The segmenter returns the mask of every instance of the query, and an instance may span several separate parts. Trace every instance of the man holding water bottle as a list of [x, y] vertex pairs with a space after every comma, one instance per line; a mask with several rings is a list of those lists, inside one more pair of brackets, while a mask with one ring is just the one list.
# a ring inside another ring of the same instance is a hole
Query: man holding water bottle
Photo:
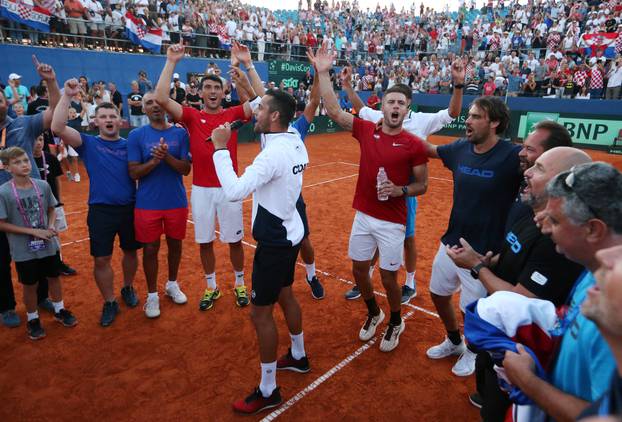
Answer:
[[422, 195], [427, 189], [427, 152], [421, 140], [403, 130], [402, 123], [409, 110], [410, 88], [399, 83], [386, 91], [382, 104], [383, 119], [376, 124], [357, 118], [341, 109], [334, 93], [328, 72], [334, 59], [334, 52], [328, 52], [324, 46], [315, 53], [308, 52], [309, 60], [314, 64], [319, 76], [321, 95], [324, 99], [328, 115], [344, 129], [352, 131], [353, 137], [359, 141], [361, 152], [359, 171], [353, 206], [356, 211], [349, 244], [349, 255], [353, 262], [353, 275], [368, 309], [367, 318], [358, 336], [363, 342], [372, 339], [378, 326], [386, 316], [376, 303], [369, 275], [369, 268], [375, 249], [379, 250], [379, 263], [382, 282], [385, 289], [390, 307], [390, 319], [380, 345], [380, 351], [389, 352], [398, 346], [400, 334], [405, 330], [405, 324], [401, 317], [401, 289], [397, 281], [397, 271], [402, 263], [402, 252], [405, 235], [407, 212], [404, 196]]

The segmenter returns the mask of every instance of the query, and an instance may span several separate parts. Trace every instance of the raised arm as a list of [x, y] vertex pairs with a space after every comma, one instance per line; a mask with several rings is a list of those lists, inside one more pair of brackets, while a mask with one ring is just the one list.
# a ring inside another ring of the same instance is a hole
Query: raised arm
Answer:
[[43, 123], [44, 129], [50, 129], [54, 110], [60, 99], [60, 91], [56, 80], [56, 76], [54, 70], [50, 65], [39, 62], [34, 54], [32, 56], [32, 60], [38, 73], [41, 78], [46, 81], [49, 101], [49, 107], [44, 111], [43, 118]]
[[166, 63], [161, 73], [155, 90], [156, 96], [156, 100], [171, 116], [175, 122], [181, 121], [183, 110], [181, 105], [169, 97], [170, 91], [170, 83], [176, 65], [184, 56], [184, 47], [183, 42], [169, 46], [167, 50], [167, 58]]
[[65, 82], [64, 88], [64, 92], [53, 113], [51, 124], [51, 128], [52, 132], [61, 138], [65, 144], [70, 145], [75, 148], [79, 147], [82, 143], [80, 133], [74, 129], [66, 125], [68, 116], [68, 111], [71, 102], [71, 98], [79, 93], [79, 84], [77, 79], [73, 78]]
[[[454, 88], [452, 94], [449, 105], [449, 115], [454, 119], [458, 117], [461, 113], [465, 79], [465, 68], [461, 59], [459, 58], [453, 62], [451, 66], [452, 78]], [[457, 85], [461, 85], [461, 88], [456, 88]]]
[[246, 74], [237, 67], [231, 67], [229, 72], [231, 79], [235, 84], [237, 89], [240, 100], [244, 105], [244, 109], [246, 117], [250, 117], [250, 114], [252, 114], [252, 110], [247, 114], [247, 106], [250, 110], [250, 105], [249, 100], [255, 99], [256, 95], [254, 90], [251, 86]]
[[263, 97], [265, 90], [260, 77], [257, 72], [252, 62], [250, 51], [247, 46], [241, 44], [234, 40], [231, 50], [231, 56], [232, 64], [233, 66], [234, 60], [242, 64], [246, 70], [253, 90], [255, 95], [251, 95], [251, 99], [256, 95]]
[[315, 116], [315, 113], [320, 103], [320, 89], [319, 84], [318, 73], [317, 71], [314, 72], [313, 85], [310, 94], [309, 101], [305, 107], [303, 114], [308, 123], [312, 122]]
[[330, 118], [334, 120], [339, 126], [348, 131], [353, 130], [353, 123], [354, 119], [353, 115], [342, 110], [334, 93], [332, 83], [329, 75], [329, 71], [332, 67], [332, 63], [335, 57], [335, 52], [328, 52], [325, 44], [314, 54], [310, 48], [306, 53], [310, 61], [314, 66], [318, 74], [318, 78], [320, 87], [320, 94], [324, 100], [325, 107]]
[[345, 66], [342, 70], [339, 76], [340, 77], [342, 89], [345, 91], [350, 101], [355, 109], [359, 112], [363, 108], [367, 106], [364, 103], [356, 93], [352, 87], [351, 83], [352, 71], [351, 67]]

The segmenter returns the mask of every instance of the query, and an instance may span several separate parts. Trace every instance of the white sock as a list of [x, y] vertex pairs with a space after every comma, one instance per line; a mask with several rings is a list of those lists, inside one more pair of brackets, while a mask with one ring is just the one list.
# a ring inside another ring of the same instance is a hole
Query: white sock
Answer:
[[245, 285], [244, 284], [244, 271], [235, 271], [234, 269], [235, 279], [235, 285], [236, 287]]
[[292, 357], [297, 360], [302, 358], [306, 355], [304, 347], [304, 343], [303, 332], [299, 333], [301, 334], [295, 335], [290, 333], [291, 343], [291, 349]]
[[263, 396], [267, 398], [271, 395], [276, 388], [276, 361], [269, 363], [261, 363], [261, 380], [259, 388]]
[[34, 311], [36, 312], [30, 313], [27, 312], [27, 321], [32, 321], [30, 320], [38, 319], [39, 317], [38, 311]]
[[64, 309], [64, 303], [62, 299], [61, 301], [57, 302], [52, 302], [54, 308], [54, 312], [56, 313], [60, 312], [60, 310]]
[[210, 274], [205, 274], [206, 284], [207, 282], [207, 288], [211, 290], [215, 290], [217, 288], [216, 281], [216, 274], [215, 272]]
[[156, 292], [152, 293], [148, 292], [147, 298], [148, 300], [153, 299], [158, 300], [158, 293]]
[[307, 279], [310, 280], [316, 275], [315, 263], [314, 262], [311, 264], [305, 264], [305, 266], [307, 274]]
[[405, 284], [409, 287], [413, 289], [417, 288], [416, 287], [415, 279], [415, 275], [416, 271], [411, 273], [409, 272], [407, 272], [406, 277], [406, 282]]
[[166, 287], [179, 287], [178, 282], [175, 280], [168, 280], [166, 284]]
[[369, 270], [369, 274], [370, 280], [373, 276], [373, 274], [375, 267], [374, 265], [371, 265]]

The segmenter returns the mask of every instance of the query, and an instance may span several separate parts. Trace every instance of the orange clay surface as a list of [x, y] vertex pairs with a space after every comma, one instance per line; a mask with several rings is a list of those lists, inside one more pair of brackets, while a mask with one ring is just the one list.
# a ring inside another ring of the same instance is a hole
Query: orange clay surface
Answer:
[[[447, 421], [479, 421], [478, 411], [468, 403], [467, 394], [474, 389], [474, 377], [458, 378], [451, 373], [454, 358], [434, 362], [424, 355], [427, 348], [443, 340], [444, 332], [427, 291], [432, 261], [449, 216], [452, 194], [451, 175], [438, 160], [431, 160], [429, 191], [420, 199], [416, 227], [418, 296], [403, 308], [407, 327], [396, 350], [387, 354], [379, 351], [379, 340], [363, 344], [357, 334], [367, 312], [362, 300], [346, 301], [342, 295], [352, 286], [351, 265], [347, 255], [348, 238], [354, 213], [351, 206], [357, 176], [358, 144], [346, 133], [308, 137], [310, 164], [305, 172], [303, 193], [307, 206], [318, 272], [327, 294], [321, 302], [313, 299], [304, 278], [304, 266], [297, 267], [294, 289], [302, 307], [305, 345], [313, 369], [307, 374], [280, 371], [277, 377], [285, 403], [279, 410], [250, 417], [234, 415], [230, 403], [249, 394], [259, 381], [259, 365], [256, 336], [249, 318], [249, 308], [240, 309], [234, 304], [233, 275], [226, 245], [217, 243], [217, 283], [224, 294], [210, 311], [200, 312], [197, 305], [205, 286], [192, 224], [188, 224], [179, 280], [190, 301], [185, 305], [175, 305], [161, 293], [166, 280], [165, 245], [161, 251], [159, 280], [161, 315], [157, 320], [148, 320], [141, 309], [146, 297], [145, 277], [140, 267], [134, 284], [142, 303], [134, 310], [121, 305], [121, 312], [112, 326], [104, 329], [99, 324], [102, 301], [93, 279], [86, 221], [88, 178], [82, 167], [82, 183], [72, 183], [63, 177], [62, 193], [70, 229], [62, 235], [64, 260], [79, 271], [77, 276], [63, 278], [64, 300], [80, 321], [76, 328], [62, 328], [48, 313], [42, 313], [42, 322], [48, 336], [38, 343], [28, 340], [25, 330], [25, 315], [20, 286], [13, 278], [22, 325], [15, 329], [0, 328], [0, 421], [52, 420], [57, 421], [117, 420], [125, 421], [258, 420], [269, 415], [281, 420], [330, 421], [380, 420]], [[255, 244], [250, 234], [251, 199], [244, 201], [246, 281], [249, 286]], [[240, 168], [246, 167], [258, 152], [258, 144], [244, 144], [239, 147]], [[290, 340], [279, 308], [275, 312], [280, 335], [279, 354], [286, 352]], [[373, 277], [380, 306], [388, 309], [377, 270]], [[119, 249], [114, 251], [115, 291], [121, 288]], [[610, 161], [622, 168], [622, 157], [591, 151], [595, 159]], [[448, 143], [452, 138], [432, 137], [433, 143]], [[190, 193], [191, 177], [184, 180]], [[405, 276], [402, 269], [398, 277], [402, 283]]]

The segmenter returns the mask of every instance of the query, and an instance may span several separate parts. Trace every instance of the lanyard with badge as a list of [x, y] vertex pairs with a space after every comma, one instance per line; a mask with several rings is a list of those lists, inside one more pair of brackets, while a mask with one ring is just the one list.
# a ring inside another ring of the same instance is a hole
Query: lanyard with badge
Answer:
[[[42, 195], [36, 183], [32, 180], [32, 186], [35, 191], [39, 208], [39, 223], [32, 225], [29, 221], [26, 213], [22, 205], [14, 180], [11, 180], [11, 186], [17, 204], [18, 210], [24, 221], [25, 227], [42, 228], [45, 224], [44, 220]], [[41, 251], [47, 248], [45, 240], [30, 236], [28, 246], [31, 252]]]

